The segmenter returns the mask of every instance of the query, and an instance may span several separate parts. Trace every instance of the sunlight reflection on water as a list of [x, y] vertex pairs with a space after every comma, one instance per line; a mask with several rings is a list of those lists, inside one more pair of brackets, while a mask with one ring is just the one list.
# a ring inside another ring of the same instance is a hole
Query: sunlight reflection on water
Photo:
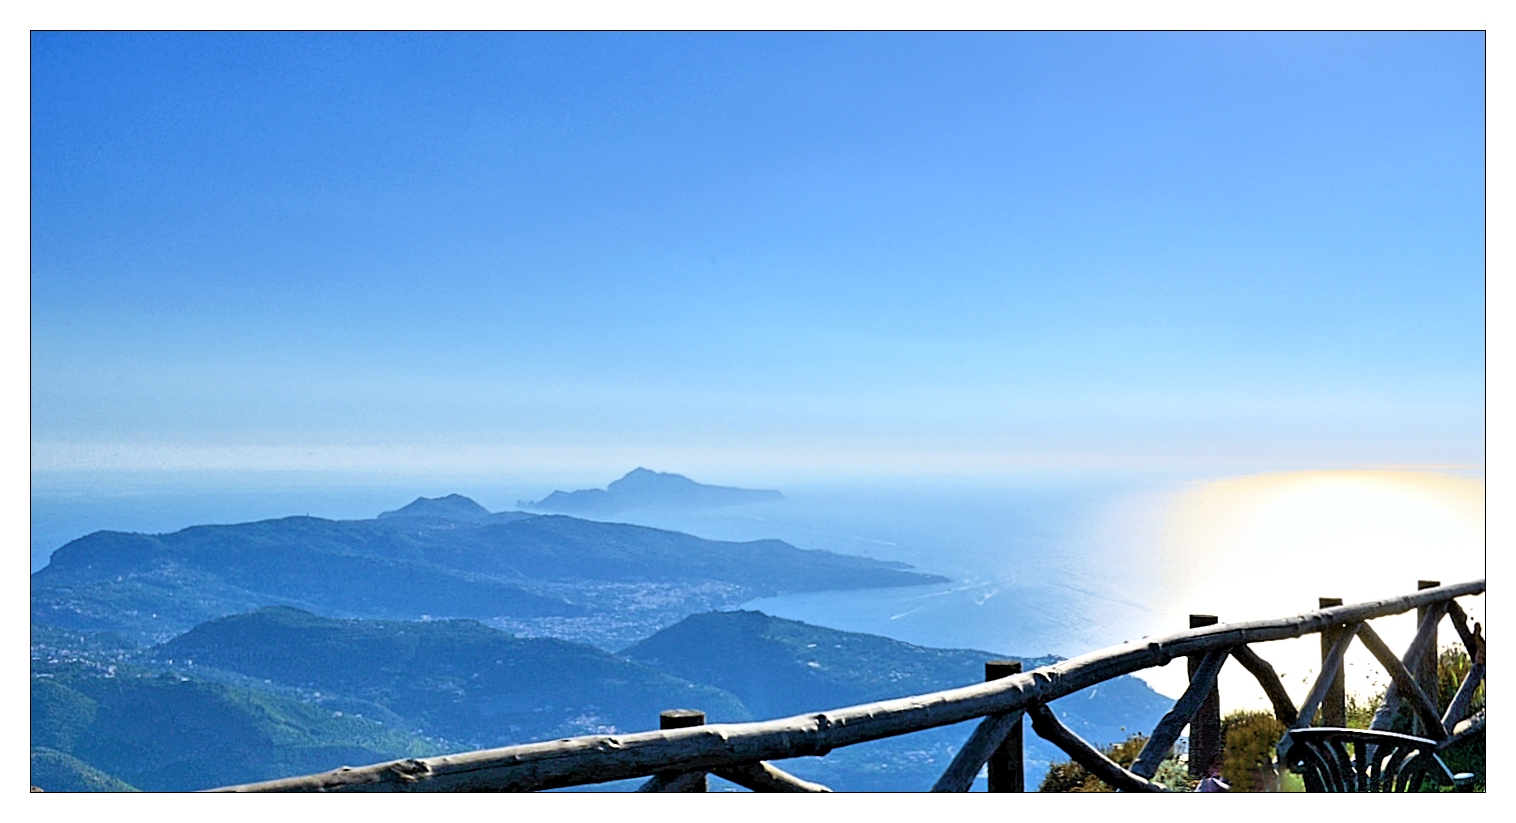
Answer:
[[[837, 505], [815, 507], [895, 544], [893, 549], [868, 552], [954, 578], [951, 583], [919, 588], [786, 595], [754, 601], [743, 607], [842, 629], [880, 634], [923, 645], [976, 648], [997, 653], [1077, 655], [1103, 646], [1183, 630], [1189, 613], [1216, 614], [1224, 621], [1285, 617], [1316, 608], [1318, 596], [1342, 597], [1349, 604], [1413, 591], [1419, 578], [1461, 583], [1484, 576], [1482, 479], [1415, 471], [1319, 471], [1266, 474], [1185, 484], [987, 494], [970, 502], [923, 496], [866, 510]], [[1261, 645], [1258, 650], [1279, 669], [1291, 693], [1302, 700], [1320, 661], [1319, 639], [1313, 637]], [[1262, 691], [1245, 671], [1230, 665], [1222, 675], [1225, 709], [1268, 706]], [[1388, 678], [1359, 644], [1347, 655], [1348, 687], [1361, 693], [1381, 688]], [[793, 510], [768, 514], [763, 526], [806, 547], [858, 552], [857, 544], [815, 546]], [[1161, 692], [1177, 697], [1185, 686], [1184, 663], [1140, 675]], [[1413, 615], [1378, 620], [1376, 629], [1392, 647], [1403, 647], [1415, 630]], [[1464, 603], [1474, 620], [1483, 620], [1482, 597]], [[1439, 636], [1445, 646], [1455, 635], [1446, 627]]]
[[[1403, 471], [1318, 471], [1258, 475], [1196, 484], [1174, 496], [1155, 546], [1172, 596], [1163, 609], [1176, 623], [1191, 612], [1217, 614], [1225, 621], [1282, 617], [1316, 608], [1319, 597], [1341, 597], [1347, 604], [1412, 592], [1422, 579], [1454, 584], [1484, 577], [1484, 485], [1482, 480], [1439, 473]], [[1317, 637], [1261, 645], [1257, 650], [1283, 672], [1286, 687], [1301, 700], [1318, 670], [1320, 651]], [[1377, 690], [1388, 678], [1363, 647], [1355, 643], [1347, 658], [1349, 689], [1361, 692]], [[1259, 688], [1241, 668], [1229, 666], [1223, 673], [1224, 706], [1267, 705]], [[1416, 628], [1413, 614], [1376, 620], [1374, 628], [1397, 652], [1408, 643]], [[1182, 661], [1146, 678], [1164, 693], [1182, 692], [1185, 676]], [[1483, 621], [1483, 597], [1463, 602], [1472, 619]], [[1444, 646], [1457, 638], [1445, 624], [1438, 637]]]

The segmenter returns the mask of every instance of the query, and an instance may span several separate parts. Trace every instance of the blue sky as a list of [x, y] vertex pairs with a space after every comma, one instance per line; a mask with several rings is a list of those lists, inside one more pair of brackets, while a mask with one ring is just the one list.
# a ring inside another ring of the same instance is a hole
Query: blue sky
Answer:
[[199, 468], [320, 471], [624, 471], [634, 465], [731, 473], [953, 473], [1166, 468], [1213, 470], [1482, 463], [1484, 443], [1484, 42], [1481, 34], [41, 34], [32, 35], [32, 436], [34, 473]]

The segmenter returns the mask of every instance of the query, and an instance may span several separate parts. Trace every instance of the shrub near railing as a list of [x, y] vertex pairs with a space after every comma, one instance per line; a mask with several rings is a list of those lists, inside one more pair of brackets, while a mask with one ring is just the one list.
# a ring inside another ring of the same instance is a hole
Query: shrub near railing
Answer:
[[1276, 792], [1281, 790], [1281, 769], [1276, 761], [1275, 748], [1285, 731], [1283, 724], [1270, 712], [1241, 710], [1227, 714], [1222, 723], [1224, 743], [1221, 773], [1234, 792]]
[[[1114, 788], [1076, 762], [1053, 762], [1037, 790], [1046, 793], [1073, 793], [1116, 792]], [[1160, 765], [1152, 781], [1172, 791], [1183, 792], [1192, 791], [1198, 781], [1188, 775], [1187, 768], [1177, 755], [1170, 755]], [[1111, 760], [1125, 768], [1130, 768], [1149, 740], [1145, 734], [1136, 734], [1119, 743], [1101, 747], [1100, 751]]]

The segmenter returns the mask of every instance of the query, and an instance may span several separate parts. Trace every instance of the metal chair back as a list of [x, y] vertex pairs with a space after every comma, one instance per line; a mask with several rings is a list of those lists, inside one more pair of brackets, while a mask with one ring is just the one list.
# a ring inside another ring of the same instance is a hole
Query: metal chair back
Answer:
[[1418, 792], [1426, 779], [1463, 789], [1474, 779], [1472, 775], [1454, 775], [1437, 755], [1435, 741], [1398, 733], [1330, 727], [1292, 729], [1281, 742], [1288, 765], [1302, 777], [1308, 792]]

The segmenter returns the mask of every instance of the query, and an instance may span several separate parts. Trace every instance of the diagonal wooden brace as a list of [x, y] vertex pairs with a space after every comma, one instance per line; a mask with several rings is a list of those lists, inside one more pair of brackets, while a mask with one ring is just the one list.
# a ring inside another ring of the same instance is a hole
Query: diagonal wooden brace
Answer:
[[1483, 640], [1479, 638], [1477, 629], [1470, 629], [1468, 616], [1461, 606], [1455, 601], [1448, 601], [1447, 612], [1450, 621], [1462, 640], [1471, 659], [1477, 657], [1483, 649]]
[[829, 788], [823, 785], [804, 780], [788, 773], [766, 762], [759, 761], [714, 769], [710, 773], [756, 792], [784, 792], [817, 793], [832, 792]]
[[[1426, 736], [1439, 741], [1446, 739], [1449, 734], [1443, 725], [1435, 704], [1420, 687], [1404, 661], [1395, 654], [1366, 623], [1359, 632], [1359, 636], [1365, 646], [1386, 669], [1401, 694], [1410, 698], [1413, 707], [1425, 728]], [[1407, 657], [1414, 660], [1414, 656], [1408, 651]]]
[[1485, 667], [1482, 662], [1474, 662], [1469, 670], [1442, 717], [1442, 726], [1451, 732], [1457, 722], [1462, 719], [1464, 712], [1468, 710], [1479, 684], [1484, 679]]
[[1023, 715], [1022, 710], [1005, 714], [986, 717], [961, 747], [953, 760], [933, 787], [932, 792], [967, 792], [979, 772], [994, 752], [1021, 720]]
[[1437, 744], [1437, 749], [1444, 749], [1453, 746], [1466, 739], [1483, 731], [1486, 727], [1486, 711], [1482, 709], [1470, 717], [1461, 721], [1452, 727], [1450, 736]]
[[1189, 724], [1205, 699], [1214, 689], [1217, 677], [1230, 653], [1231, 649], [1216, 649], [1209, 652], [1203, 657], [1189, 686], [1173, 707], [1160, 721], [1131, 768], [1131, 772], [1149, 780], [1155, 775], [1158, 767], [1169, 752], [1185, 725]]
[[657, 774], [637, 788], [637, 792], [669, 793], [706, 792], [706, 774], [702, 772], [668, 772]]
[[1345, 626], [1324, 660], [1320, 672], [1307, 697], [1297, 713], [1297, 718], [1290, 728], [1301, 728], [1309, 726], [1313, 721], [1340, 666], [1348, 646], [1366, 625], [1362, 623], [1355, 623]]
[[[1436, 626], [1452, 601], [1429, 608], [1422, 619], [1417, 632], [1400, 661], [1407, 670], [1421, 657], [1436, 631]], [[1393, 722], [1402, 700], [1403, 692], [1398, 681], [1393, 681], [1386, 691], [1384, 701], [1376, 711], [1370, 725], [1371, 730], [1389, 730]]]
[[1293, 727], [1298, 717], [1298, 713], [1280, 679], [1275, 669], [1248, 646], [1244, 645], [1233, 648], [1231, 653], [1234, 658], [1255, 677], [1272, 703], [1276, 717], [1285, 728]]
[[1107, 757], [1062, 724], [1045, 704], [1036, 704], [1027, 710], [1032, 720], [1033, 730], [1040, 736], [1056, 745], [1092, 774], [1117, 790], [1135, 792], [1167, 792], [1165, 788], [1127, 770]]

